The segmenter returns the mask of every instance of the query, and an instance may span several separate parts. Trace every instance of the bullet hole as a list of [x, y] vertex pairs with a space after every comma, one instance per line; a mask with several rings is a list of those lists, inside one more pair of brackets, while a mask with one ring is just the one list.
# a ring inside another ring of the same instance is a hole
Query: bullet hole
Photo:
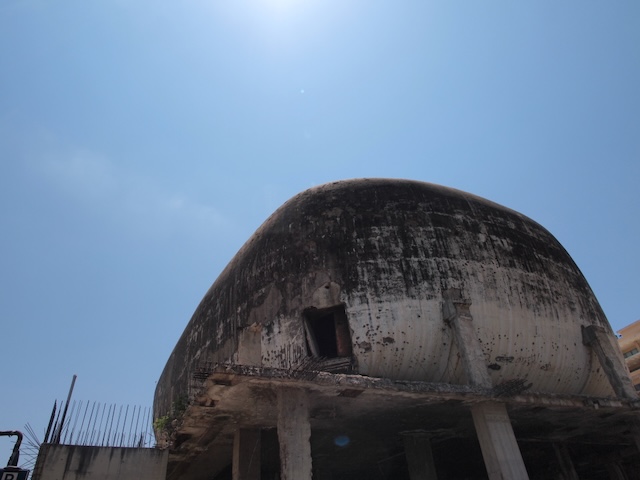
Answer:
[[501, 366], [498, 364], [494, 363], [489, 365], [488, 364], [488, 368], [496, 371], [501, 369]]

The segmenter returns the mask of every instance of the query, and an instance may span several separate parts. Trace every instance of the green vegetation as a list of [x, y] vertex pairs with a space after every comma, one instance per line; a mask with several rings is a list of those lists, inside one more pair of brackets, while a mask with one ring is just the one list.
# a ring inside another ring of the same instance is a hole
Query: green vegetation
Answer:
[[163, 416], [158, 417], [153, 423], [154, 430], [169, 439], [174, 432], [179, 419], [180, 419], [186, 410], [189, 404], [188, 399], [186, 395], [182, 395], [173, 401], [171, 409], [169, 413]]

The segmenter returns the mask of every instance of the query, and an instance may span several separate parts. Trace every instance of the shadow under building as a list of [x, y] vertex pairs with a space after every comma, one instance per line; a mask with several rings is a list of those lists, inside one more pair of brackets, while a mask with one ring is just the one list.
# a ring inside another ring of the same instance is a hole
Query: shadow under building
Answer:
[[154, 403], [156, 435], [169, 451], [167, 480], [276, 479], [285, 480], [408, 479], [626, 479], [638, 477], [638, 400], [610, 325], [583, 275], [557, 240], [541, 226], [521, 214], [471, 194], [431, 184], [407, 180], [363, 179], [324, 184], [295, 196], [274, 213], [245, 244], [207, 292], [174, 349], [157, 384]]

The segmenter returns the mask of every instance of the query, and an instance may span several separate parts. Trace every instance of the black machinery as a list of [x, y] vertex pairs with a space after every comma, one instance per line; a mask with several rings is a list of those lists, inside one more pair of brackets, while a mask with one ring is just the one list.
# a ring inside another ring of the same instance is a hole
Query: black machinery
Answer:
[[22, 469], [18, 467], [19, 455], [19, 451], [23, 436], [21, 432], [17, 431], [0, 431], [0, 436], [17, 436], [18, 438], [14, 446], [13, 450], [6, 467], [0, 470], [0, 480], [26, 480], [30, 471]]

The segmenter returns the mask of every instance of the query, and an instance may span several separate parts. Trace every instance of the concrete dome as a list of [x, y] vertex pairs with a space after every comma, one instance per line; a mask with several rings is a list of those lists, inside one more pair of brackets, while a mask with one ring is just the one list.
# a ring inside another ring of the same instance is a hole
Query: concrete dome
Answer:
[[493, 386], [518, 381], [537, 392], [607, 396], [613, 393], [594, 353], [582, 343], [582, 326], [597, 325], [615, 337], [588, 284], [570, 256], [547, 230], [523, 215], [479, 197], [441, 186], [406, 180], [366, 179], [337, 182], [310, 189], [285, 202], [249, 239], [206, 294], [174, 350], [157, 386], [156, 411], [168, 410], [170, 399], [188, 391], [188, 382], [198, 365], [224, 362], [287, 369], [300, 368], [311, 360], [328, 369], [348, 368], [360, 375], [393, 379], [456, 384], [468, 383], [454, 337], [442, 314], [447, 292], [457, 291], [467, 304]]

